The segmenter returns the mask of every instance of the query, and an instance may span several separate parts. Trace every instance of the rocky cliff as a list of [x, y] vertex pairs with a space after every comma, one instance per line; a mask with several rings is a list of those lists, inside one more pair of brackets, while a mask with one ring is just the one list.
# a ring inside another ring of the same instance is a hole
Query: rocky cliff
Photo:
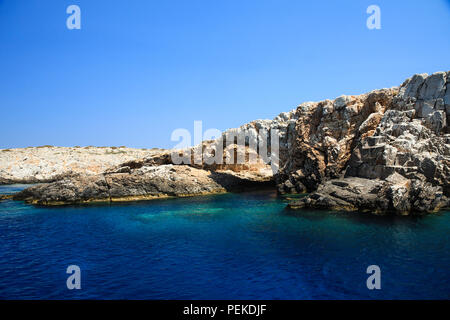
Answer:
[[[357, 97], [344, 97], [336, 99], [332, 104], [350, 112], [357, 105], [356, 110], [350, 118], [341, 118], [337, 120], [340, 128], [323, 130], [330, 124], [323, 110], [332, 103], [318, 103], [308, 118], [317, 119], [316, 125], [305, 130], [305, 126], [297, 121], [295, 153], [286, 164], [283, 177], [288, 177], [287, 182], [281, 182], [284, 186], [288, 183], [303, 186], [310, 191], [316, 191], [301, 200], [291, 203], [292, 208], [316, 208], [358, 210], [367, 210], [373, 212], [394, 212], [398, 214], [421, 213], [432, 212], [448, 205], [450, 173], [450, 138], [448, 124], [450, 113], [450, 72], [440, 72], [429, 76], [425, 74], [416, 75], [406, 81], [397, 89], [381, 90]], [[310, 137], [309, 132], [313, 132], [313, 143], [305, 147], [305, 137]], [[346, 111], [333, 110], [335, 115], [345, 114]], [[325, 141], [332, 139], [332, 145], [326, 145]], [[336, 140], [336, 135], [342, 138]]]
[[295, 116], [296, 120], [294, 129], [291, 133], [292, 141], [284, 162], [280, 163], [280, 172], [277, 177], [278, 186], [281, 193], [311, 192], [317, 189], [321, 182], [327, 179], [336, 178], [340, 176], [347, 165], [353, 150], [360, 140], [373, 134], [384, 113], [391, 105], [394, 97], [398, 92], [398, 88], [376, 90], [359, 96], [341, 96], [334, 100], [326, 100], [319, 102], [306, 102], [297, 107]]
[[[157, 197], [182, 196], [240, 190], [251, 187], [264, 186], [274, 180], [280, 193], [311, 193], [302, 199], [291, 202], [290, 208], [321, 208], [325, 209], [369, 211], [373, 213], [419, 214], [438, 210], [448, 205], [449, 189], [450, 135], [448, 124], [450, 112], [450, 72], [439, 72], [432, 75], [420, 74], [408, 79], [399, 87], [377, 90], [357, 96], [342, 96], [335, 99], [300, 104], [295, 110], [281, 114], [272, 120], [257, 120], [223, 133], [221, 139], [206, 141], [190, 150], [189, 164], [175, 163], [171, 153], [160, 151], [140, 158], [134, 155], [125, 161], [93, 170], [93, 174], [61, 179], [57, 182], [32, 187], [16, 195], [14, 199], [43, 204], [56, 204], [98, 201], [115, 201], [149, 199]], [[221, 147], [224, 151], [220, 157], [225, 159], [241, 151], [245, 154], [246, 163], [209, 163], [207, 157], [196, 158], [196, 150], [212, 149], [211, 157], [215, 156]], [[245, 145], [225, 142], [228, 133], [245, 133]], [[273, 155], [275, 146], [270, 143], [273, 130], [279, 132], [279, 151]], [[261, 153], [261, 139], [258, 134], [267, 130], [267, 150]], [[277, 170], [273, 176], [273, 160], [277, 160]], [[257, 161], [252, 163], [248, 161], [255, 152]], [[264, 160], [267, 155], [272, 162], [269, 166]]]

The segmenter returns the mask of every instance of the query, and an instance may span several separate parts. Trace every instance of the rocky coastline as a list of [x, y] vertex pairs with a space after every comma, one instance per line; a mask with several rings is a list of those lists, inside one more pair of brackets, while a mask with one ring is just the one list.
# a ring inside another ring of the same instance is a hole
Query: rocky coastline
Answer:
[[[301, 103], [295, 110], [281, 114], [272, 120], [257, 120], [226, 132], [258, 132], [275, 129], [279, 132], [279, 169], [274, 175], [269, 164], [259, 161], [253, 163], [209, 164], [204, 159], [188, 164], [176, 164], [169, 150], [145, 150], [125, 148], [90, 148], [38, 148], [0, 150], [0, 184], [44, 182], [26, 189], [14, 195], [12, 199], [40, 205], [61, 205], [103, 201], [107, 202], [145, 200], [159, 198], [192, 196], [270, 187], [276, 187], [280, 194], [307, 193], [305, 197], [291, 201], [288, 206], [293, 209], [319, 209], [369, 212], [376, 214], [394, 214], [403, 215], [431, 213], [450, 206], [450, 132], [448, 125], [450, 118], [450, 71], [415, 75], [398, 87], [375, 90], [365, 94], [339, 97], [333, 100]], [[223, 141], [211, 140], [193, 148], [217, 148]], [[232, 144], [225, 147], [224, 158], [236, 152], [240, 146]], [[246, 141], [244, 148], [247, 156], [255, 152], [250, 141]]]
[[[359, 101], [360, 97], [345, 97], [332, 103], [320, 103], [313, 108], [312, 115], [313, 122], [318, 121], [319, 125], [312, 128], [303, 125], [297, 127], [298, 135], [293, 149], [296, 153], [286, 165], [283, 178], [287, 178], [281, 185], [294, 185], [298, 189], [304, 188], [311, 193], [307, 197], [290, 203], [291, 208], [315, 208], [383, 213], [389, 212], [402, 215], [432, 213], [449, 206], [450, 187], [450, 132], [448, 126], [450, 114], [450, 72], [439, 72], [432, 75], [418, 74], [407, 80], [398, 88], [374, 91]], [[331, 123], [323, 112], [330, 107], [344, 108], [343, 118], [338, 118], [335, 124], [345, 129], [332, 130], [332, 135], [324, 129]], [[348, 121], [356, 124], [350, 131], [346, 130], [345, 110], [350, 110], [355, 107], [357, 111]], [[327, 139], [345, 136], [336, 143], [327, 146]], [[368, 107], [370, 110], [369, 114], [358, 119]]]

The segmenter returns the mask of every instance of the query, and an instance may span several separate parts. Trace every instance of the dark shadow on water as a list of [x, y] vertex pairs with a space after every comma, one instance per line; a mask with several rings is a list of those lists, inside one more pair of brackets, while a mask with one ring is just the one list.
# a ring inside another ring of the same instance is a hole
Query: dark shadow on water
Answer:
[[230, 192], [239, 192], [256, 191], [270, 189], [275, 189], [275, 183], [273, 179], [266, 181], [254, 181], [239, 177], [229, 173], [223, 172], [216, 172], [212, 171], [208, 176], [218, 184]]

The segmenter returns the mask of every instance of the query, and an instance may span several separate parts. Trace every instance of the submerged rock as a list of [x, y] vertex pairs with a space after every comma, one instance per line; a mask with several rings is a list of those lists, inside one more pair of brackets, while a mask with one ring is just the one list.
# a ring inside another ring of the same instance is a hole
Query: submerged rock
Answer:
[[0, 195], [0, 201], [12, 199], [13, 197], [13, 195]]
[[333, 101], [327, 100], [316, 103], [305, 103], [300, 105], [296, 111], [297, 118], [294, 133], [292, 147], [286, 161], [280, 165], [280, 172], [277, 177], [279, 192], [310, 192], [316, 190], [320, 184], [327, 179], [338, 178], [346, 167], [355, 146], [360, 139], [372, 135], [387, 108], [391, 106], [394, 96], [398, 93], [398, 88], [377, 90], [358, 96], [341, 96]]

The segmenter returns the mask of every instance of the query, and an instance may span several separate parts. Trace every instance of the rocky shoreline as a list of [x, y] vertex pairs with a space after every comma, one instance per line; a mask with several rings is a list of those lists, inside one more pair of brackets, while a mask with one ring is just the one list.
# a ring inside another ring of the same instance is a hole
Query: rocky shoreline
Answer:
[[26, 189], [14, 195], [13, 200], [23, 200], [32, 204], [53, 206], [58, 205], [99, 202], [116, 202], [146, 200], [175, 197], [182, 197], [224, 193], [256, 189], [273, 185], [270, 179], [264, 181], [241, 177], [226, 171], [218, 172], [199, 169], [184, 165], [165, 164], [156, 166], [143, 166], [135, 169], [128, 167], [126, 171], [122, 169], [118, 171], [89, 176], [82, 176], [70, 179], [64, 179], [53, 183], [37, 185]]
[[[450, 131], [448, 127], [450, 112], [450, 71], [430, 75], [418, 74], [408, 79], [399, 87], [376, 90], [357, 96], [342, 96], [332, 100], [302, 103], [295, 110], [281, 114], [272, 120], [257, 120], [230, 131], [258, 132], [273, 129], [279, 130], [279, 170], [273, 175], [269, 165], [261, 161], [255, 163], [214, 165], [206, 163], [205, 159], [191, 164], [176, 164], [167, 150], [108, 149], [102, 153], [95, 147], [90, 155], [83, 154], [84, 150], [73, 150], [57, 157], [57, 150], [18, 149], [0, 152], [0, 183], [22, 182], [50, 182], [28, 188], [15, 195], [13, 199], [41, 205], [73, 204], [100, 201], [125, 201], [144, 200], [165, 197], [178, 197], [238, 191], [275, 185], [279, 193], [309, 193], [306, 197], [291, 201], [289, 207], [293, 209], [309, 208], [354, 211], [366, 211], [377, 214], [391, 213], [401, 215], [432, 213], [449, 206], [450, 188]], [[214, 140], [204, 142], [195, 148], [217, 148], [223, 141]], [[237, 152], [238, 145], [227, 146], [224, 157]], [[246, 141], [245, 150], [247, 155], [255, 152], [250, 141]]]
[[[286, 184], [297, 185], [311, 192], [307, 197], [289, 204], [293, 208], [320, 208], [324, 209], [369, 211], [375, 213], [385, 213], [390, 212], [402, 215], [432, 213], [449, 206], [450, 186], [450, 132], [448, 126], [450, 114], [450, 72], [440, 72], [429, 76], [420, 74], [408, 79], [398, 88], [370, 93], [365, 99], [355, 117], [359, 116], [365, 108], [373, 105], [373, 94], [377, 94], [373, 112], [359, 120], [350, 132], [345, 132], [345, 137], [353, 137], [351, 142], [337, 148], [324, 145], [330, 136], [321, 125], [329, 125], [323, 112], [330, 103], [316, 105], [314, 112], [319, 113], [322, 124], [315, 126], [312, 138], [305, 143], [315, 142], [312, 150], [304, 147], [305, 139], [311, 131], [305, 131], [305, 127], [298, 127], [299, 135], [294, 149], [296, 153], [290, 160], [285, 169]], [[346, 98], [344, 109], [355, 105], [355, 99]], [[338, 125], [346, 128], [346, 124], [338, 119]], [[332, 106], [339, 107], [339, 103], [335, 100]], [[338, 130], [333, 133], [341, 134], [343, 130]]]
[[428, 184], [416, 179], [410, 180], [403, 177], [400, 174], [394, 173], [384, 180], [376, 179], [366, 179], [355, 177], [350, 177], [342, 179], [335, 179], [327, 181], [319, 186], [318, 190], [301, 199], [291, 201], [288, 206], [292, 209], [301, 209], [305, 208], [322, 209], [341, 211], [354, 211], [367, 212], [375, 214], [393, 213], [399, 215], [420, 214], [437, 212], [442, 208], [448, 208], [450, 205], [449, 199], [443, 195], [442, 188]]

